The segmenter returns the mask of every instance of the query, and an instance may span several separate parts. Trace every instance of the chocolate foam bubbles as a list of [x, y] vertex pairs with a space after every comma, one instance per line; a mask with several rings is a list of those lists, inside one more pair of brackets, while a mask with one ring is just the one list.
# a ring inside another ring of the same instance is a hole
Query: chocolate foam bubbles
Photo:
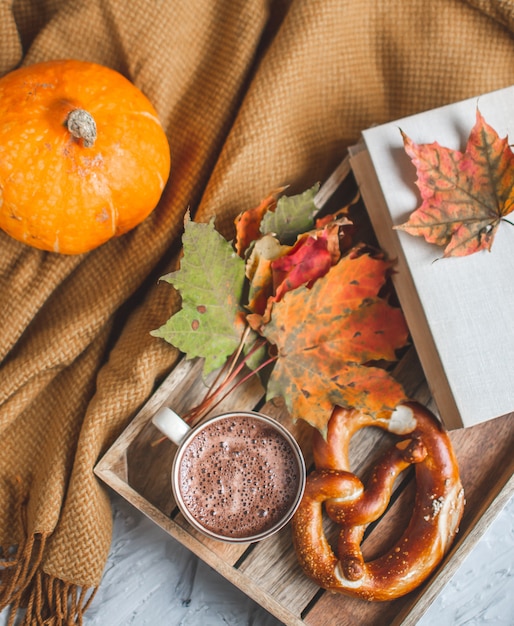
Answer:
[[278, 425], [273, 424], [268, 418], [262, 419], [256, 414], [232, 414], [207, 422], [182, 448], [176, 473], [178, 494], [187, 513], [208, 532], [216, 536], [230, 540], [256, 540], [269, 531], [286, 523], [299, 502], [303, 490], [305, 470], [301, 456], [291, 445], [291, 436]]

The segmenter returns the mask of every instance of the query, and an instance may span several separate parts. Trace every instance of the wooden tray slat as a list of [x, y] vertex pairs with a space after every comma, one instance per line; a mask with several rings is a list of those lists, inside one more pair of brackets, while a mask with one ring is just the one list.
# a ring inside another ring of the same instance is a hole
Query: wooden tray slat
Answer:
[[255, 548], [238, 570], [259, 582], [260, 587], [264, 592], [272, 595], [281, 605], [299, 618], [304, 606], [308, 604], [318, 591], [318, 587], [302, 574], [294, 553], [291, 549], [291, 532], [288, 526], [272, 539], [264, 542]]

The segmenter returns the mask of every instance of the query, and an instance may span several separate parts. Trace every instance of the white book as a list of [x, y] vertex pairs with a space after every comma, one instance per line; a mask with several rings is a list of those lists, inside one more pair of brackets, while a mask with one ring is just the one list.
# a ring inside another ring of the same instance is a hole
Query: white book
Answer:
[[370, 128], [362, 133], [362, 142], [350, 149], [350, 163], [379, 244], [389, 257], [397, 261], [393, 281], [429, 386], [442, 420], [449, 429], [477, 424], [514, 411], [514, 226], [502, 221], [498, 229], [491, 250], [462, 257], [443, 258], [443, 248], [392, 227], [407, 222], [411, 213], [422, 204], [415, 182], [417, 177], [415, 168], [404, 149], [400, 129], [417, 144], [438, 142], [443, 147], [464, 151], [471, 130], [475, 123], [477, 106], [487, 123], [502, 137], [508, 136], [514, 143], [514, 86]]

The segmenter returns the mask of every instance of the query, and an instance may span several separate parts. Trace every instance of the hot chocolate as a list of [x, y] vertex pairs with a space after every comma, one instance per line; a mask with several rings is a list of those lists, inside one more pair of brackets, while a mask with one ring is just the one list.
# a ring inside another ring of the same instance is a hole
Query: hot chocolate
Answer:
[[208, 423], [184, 448], [178, 472], [178, 486], [183, 503], [192, 516], [207, 530], [229, 539], [241, 537], [254, 537], [276, 525], [296, 503], [301, 477], [301, 467], [289, 443], [281, 433], [266, 423], [249, 414], [235, 414], [221, 420]]

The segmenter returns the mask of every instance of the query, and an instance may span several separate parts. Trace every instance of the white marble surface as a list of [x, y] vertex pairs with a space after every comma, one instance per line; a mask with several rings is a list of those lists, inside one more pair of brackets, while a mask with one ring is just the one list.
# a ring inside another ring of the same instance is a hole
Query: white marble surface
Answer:
[[[84, 626], [277, 626], [279, 622], [196, 557], [117, 494], [112, 493], [114, 524], [113, 542], [101, 586], [84, 620]], [[487, 625], [514, 626], [514, 499], [512, 499], [494, 521], [452, 579], [419, 622], [419, 626], [464, 626]], [[6, 626], [7, 616], [5, 611], [0, 614], [0, 626]]]

